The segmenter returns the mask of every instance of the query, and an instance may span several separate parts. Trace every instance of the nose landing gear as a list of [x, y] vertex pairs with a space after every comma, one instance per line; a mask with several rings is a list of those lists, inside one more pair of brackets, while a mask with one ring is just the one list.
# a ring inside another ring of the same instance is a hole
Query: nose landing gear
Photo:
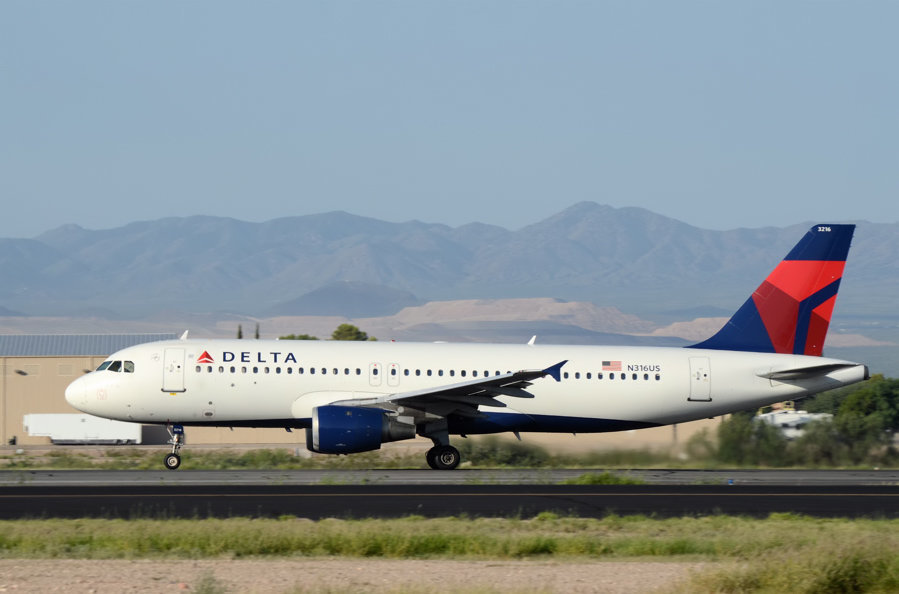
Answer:
[[172, 470], [179, 468], [181, 461], [181, 457], [179, 453], [181, 448], [185, 442], [184, 426], [175, 424], [166, 427], [171, 437], [168, 443], [172, 445], [172, 452], [166, 455], [164, 459], [164, 464], [167, 469]]

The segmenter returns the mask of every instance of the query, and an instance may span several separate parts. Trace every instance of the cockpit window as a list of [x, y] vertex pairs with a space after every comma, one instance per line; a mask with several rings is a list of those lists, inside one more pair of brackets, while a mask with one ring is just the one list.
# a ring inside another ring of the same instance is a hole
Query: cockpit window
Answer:
[[104, 361], [95, 371], [105, 371], [118, 372], [133, 373], [135, 368], [133, 361], [115, 361]]

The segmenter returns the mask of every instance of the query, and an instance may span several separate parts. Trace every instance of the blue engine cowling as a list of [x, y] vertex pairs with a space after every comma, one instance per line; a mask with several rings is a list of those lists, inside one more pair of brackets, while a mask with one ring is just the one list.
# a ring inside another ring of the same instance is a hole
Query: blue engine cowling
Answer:
[[334, 405], [315, 407], [312, 412], [312, 427], [306, 430], [307, 438], [307, 448], [311, 451], [330, 454], [347, 454], [379, 449], [382, 443], [415, 437], [415, 426], [401, 422], [379, 409]]

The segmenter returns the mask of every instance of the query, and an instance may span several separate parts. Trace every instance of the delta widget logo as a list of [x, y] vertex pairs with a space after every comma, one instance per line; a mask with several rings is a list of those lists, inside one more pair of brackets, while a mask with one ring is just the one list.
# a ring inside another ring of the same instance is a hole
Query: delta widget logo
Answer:
[[204, 352], [197, 358], [197, 363], [204, 363], [211, 364], [215, 362], [212, 356], [208, 352], [204, 350]]

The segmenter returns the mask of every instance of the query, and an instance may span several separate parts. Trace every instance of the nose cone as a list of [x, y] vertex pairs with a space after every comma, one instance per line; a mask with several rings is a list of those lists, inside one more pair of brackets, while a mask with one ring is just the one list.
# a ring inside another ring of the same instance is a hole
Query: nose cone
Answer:
[[86, 395], [84, 378], [78, 378], [67, 387], [65, 391], [65, 398], [69, 405], [79, 410], [82, 410], [86, 402]]

